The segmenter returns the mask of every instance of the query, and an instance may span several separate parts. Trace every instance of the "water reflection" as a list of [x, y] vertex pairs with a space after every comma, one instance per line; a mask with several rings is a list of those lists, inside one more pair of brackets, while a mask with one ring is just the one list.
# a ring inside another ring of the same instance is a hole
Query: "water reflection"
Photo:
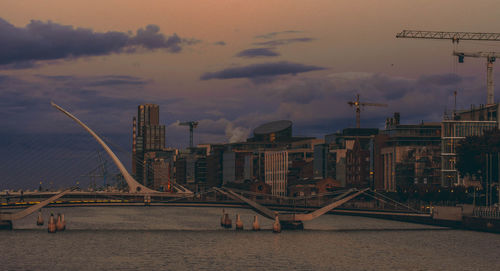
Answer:
[[487, 269], [500, 264], [496, 251], [500, 248], [500, 235], [450, 229], [392, 221], [358, 217], [328, 215], [305, 223], [305, 231], [284, 231], [279, 234], [272, 233], [272, 220], [259, 216], [262, 231], [256, 232], [251, 230], [254, 212], [244, 209], [225, 209], [233, 216], [239, 212], [246, 230], [224, 229], [220, 227], [221, 208], [137, 207], [83, 207], [49, 209], [43, 210], [45, 216], [52, 212], [65, 214], [68, 230], [54, 234], [48, 234], [45, 227], [36, 227], [36, 214], [14, 223], [15, 231], [0, 231], [0, 261], [4, 270], [20, 269], [41, 270], [150, 270], [154, 269], [175, 270], [384, 270], [392, 269], [407, 270], [470, 270]]

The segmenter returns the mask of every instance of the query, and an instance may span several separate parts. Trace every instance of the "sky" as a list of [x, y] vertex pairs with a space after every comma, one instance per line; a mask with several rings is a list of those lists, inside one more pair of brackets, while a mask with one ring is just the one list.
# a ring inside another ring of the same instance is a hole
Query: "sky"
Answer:
[[[196, 120], [200, 123], [195, 132], [195, 143], [219, 143], [245, 140], [259, 124], [284, 118], [294, 122], [294, 135], [321, 137], [355, 125], [355, 112], [347, 103], [359, 93], [362, 101], [388, 104], [388, 108], [366, 107], [361, 113], [361, 127], [383, 128], [387, 117], [400, 111], [403, 124], [440, 121], [444, 111], [454, 108], [453, 92], [457, 91], [457, 107], [462, 108], [486, 102], [485, 63], [484, 59], [466, 59], [462, 65], [451, 54], [454, 49], [464, 51], [500, 51], [500, 43], [463, 41], [457, 45], [448, 40], [428, 40], [396, 39], [394, 35], [404, 29], [447, 31], [500, 32], [499, 1], [469, 1], [331, 0], [300, 1], [296, 0], [235, 1], [223, 0], [183, 1], [73, 0], [5, 0], [0, 2], [0, 112], [3, 117], [0, 132], [0, 188], [33, 187], [41, 180], [53, 179], [58, 185], [65, 185], [64, 177], [73, 180], [92, 170], [98, 146], [71, 120], [50, 106], [51, 100], [74, 114], [121, 150], [124, 163], [129, 165], [132, 119], [140, 103], [160, 104], [160, 121], [166, 125], [166, 145], [183, 149], [189, 142], [188, 129], [178, 122]], [[496, 82], [500, 76], [495, 72]]]

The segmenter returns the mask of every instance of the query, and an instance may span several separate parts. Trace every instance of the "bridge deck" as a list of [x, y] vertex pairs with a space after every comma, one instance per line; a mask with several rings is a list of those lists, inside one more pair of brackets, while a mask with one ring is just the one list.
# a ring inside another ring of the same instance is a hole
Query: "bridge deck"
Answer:
[[23, 210], [13, 214], [0, 214], [0, 220], [9, 221], [17, 220], [29, 215], [44, 207], [54, 201], [62, 197], [71, 191], [71, 189], [68, 189], [45, 200], [35, 205], [29, 207]]
[[260, 214], [270, 219], [274, 219], [274, 216], [277, 214], [280, 221], [308, 221], [316, 218], [340, 206], [350, 200], [367, 191], [368, 188], [360, 191], [354, 192], [357, 190], [350, 189], [342, 194], [334, 198], [333, 202], [321, 208], [310, 213], [304, 214], [298, 213], [288, 214], [278, 213], [272, 210], [229, 189], [222, 190], [218, 188], [213, 188], [217, 191], [235, 200], [243, 202], [247, 204], [253, 209]]

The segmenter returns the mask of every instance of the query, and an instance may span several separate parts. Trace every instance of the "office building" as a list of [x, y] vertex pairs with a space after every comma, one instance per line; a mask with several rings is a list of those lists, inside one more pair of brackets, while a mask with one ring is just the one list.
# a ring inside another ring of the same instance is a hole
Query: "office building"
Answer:
[[286, 196], [288, 187], [287, 185], [288, 165], [288, 153], [285, 149], [284, 151], [267, 151], [264, 153], [265, 173], [265, 183], [271, 186], [272, 195], [281, 196]]
[[471, 136], [481, 136], [486, 131], [495, 129], [499, 129], [500, 120], [499, 116], [500, 104], [496, 103], [491, 105], [482, 105], [478, 107], [471, 106], [470, 110], [463, 110], [444, 115], [441, 128], [442, 132], [442, 153], [441, 178], [442, 186], [449, 187], [447, 186], [460, 185], [467, 186], [463, 179], [459, 174], [456, 168], [456, 149], [462, 139]]
[[399, 113], [395, 113], [394, 117], [386, 119], [386, 129], [382, 131], [381, 135], [374, 140], [378, 143], [375, 146], [375, 158], [377, 158], [374, 164], [375, 189], [381, 189], [394, 192], [399, 190], [403, 191], [415, 186], [440, 186], [440, 160], [441, 138], [441, 123], [401, 124]]

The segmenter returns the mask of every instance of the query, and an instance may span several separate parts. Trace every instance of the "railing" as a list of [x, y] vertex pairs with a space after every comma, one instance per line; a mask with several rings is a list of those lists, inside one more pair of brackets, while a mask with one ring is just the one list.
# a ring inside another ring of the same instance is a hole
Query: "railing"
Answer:
[[500, 211], [498, 208], [490, 207], [475, 207], [473, 211], [473, 216], [477, 217], [488, 218], [496, 219], [500, 219]]

